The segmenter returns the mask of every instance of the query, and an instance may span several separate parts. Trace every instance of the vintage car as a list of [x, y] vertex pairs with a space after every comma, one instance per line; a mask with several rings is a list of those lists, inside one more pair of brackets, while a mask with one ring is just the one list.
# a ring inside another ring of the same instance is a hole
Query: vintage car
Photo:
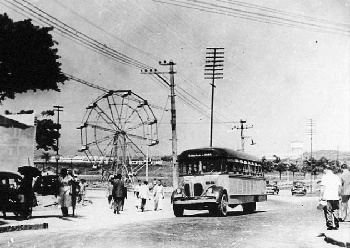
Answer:
[[19, 174], [13, 172], [1, 171], [0, 174], [0, 210], [5, 218], [6, 216], [6, 212], [13, 212], [15, 216], [21, 216], [27, 219], [31, 215], [32, 211], [32, 204], [25, 204], [24, 197], [23, 188], [21, 188], [21, 185], [23, 177]]
[[38, 194], [45, 195], [58, 195], [59, 187], [58, 180], [58, 176], [56, 175], [44, 175], [39, 177], [38, 177], [34, 185], [34, 189]]
[[305, 183], [297, 181], [293, 182], [293, 185], [291, 191], [292, 195], [306, 195], [307, 190], [305, 184]]
[[279, 193], [279, 189], [277, 185], [278, 184], [274, 184], [266, 183], [266, 194], [277, 194]]
[[37, 206], [37, 200], [32, 186], [33, 178], [39, 176], [40, 172], [37, 168], [30, 166], [23, 166], [18, 168], [19, 173], [7, 171], [0, 171], [0, 210], [5, 218], [7, 212], [13, 212], [15, 216], [20, 216], [27, 219], [31, 217], [32, 213], [32, 208]]

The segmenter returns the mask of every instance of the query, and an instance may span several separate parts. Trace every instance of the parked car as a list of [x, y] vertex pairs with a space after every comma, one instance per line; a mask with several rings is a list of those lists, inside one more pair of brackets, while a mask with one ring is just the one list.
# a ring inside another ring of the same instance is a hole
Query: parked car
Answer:
[[276, 183], [274, 184], [267, 183], [266, 186], [266, 194], [277, 194], [279, 193], [279, 189]]
[[6, 212], [13, 212], [15, 216], [20, 216], [24, 218], [28, 218], [31, 216], [33, 207], [37, 206], [37, 202], [34, 193], [31, 188], [27, 188], [25, 183], [26, 183], [25, 179], [19, 174], [14, 172], [0, 171], [0, 210], [5, 218], [6, 216]]
[[306, 195], [307, 190], [305, 184], [305, 183], [297, 181], [293, 182], [293, 185], [291, 191], [292, 195]]
[[43, 175], [45, 176], [38, 177], [34, 185], [34, 189], [38, 194], [45, 195], [58, 195], [59, 188], [58, 177], [57, 175]]

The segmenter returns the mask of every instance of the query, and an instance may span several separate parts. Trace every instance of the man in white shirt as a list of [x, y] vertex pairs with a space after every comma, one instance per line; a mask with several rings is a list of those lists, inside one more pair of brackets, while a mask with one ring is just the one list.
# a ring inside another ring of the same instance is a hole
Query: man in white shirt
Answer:
[[140, 185], [139, 192], [139, 196], [141, 199], [141, 211], [143, 212], [145, 211], [145, 207], [147, 199], [150, 199], [150, 195], [148, 186], [148, 182], [146, 181], [144, 181], [144, 183], [141, 187]]
[[162, 210], [163, 206], [164, 192], [164, 190], [163, 185], [162, 185], [160, 180], [158, 180], [156, 185], [155, 185], [153, 189], [154, 203], [154, 210], [156, 211], [159, 210], [157, 209]]
[[335, 168], [334, 166], [330, 166], [326, 163], [324, 170], [324, 174], [321, 181], [321, 199], [327, 201], [327, 205], [324, 210], [326, 221], [327, 230], [337, 230], [339, 227], [339, 203], [341, 187], [341, 181], [338, 176], [334, 174]]

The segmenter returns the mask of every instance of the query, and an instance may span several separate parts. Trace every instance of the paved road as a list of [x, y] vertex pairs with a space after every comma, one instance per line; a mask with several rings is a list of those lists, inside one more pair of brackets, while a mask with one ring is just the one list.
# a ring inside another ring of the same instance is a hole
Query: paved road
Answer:
[[[132, 200], [128, 200], [126, 211], [120, 215], [114, 215], [111, 210], [107, 208], [104, 197], [95, 196], [93, 205], [78, 210], [78, 218], [59, 219], [53, 215], [54, 220], [48, 219], [49, 229], [43, 230], [24, 231], [0, 234], [0, 247], [179, 247], [183, 248], [190, 247], [301, 247], [335, 247], [325, 242], [322, 234], [325, 230], [323, 213], [316, 210], [317, 198], [307, 197], [298, 197], [286, 195], [270, 196], [268, 202], [258, 204], [258, 211], [253, 214], [243, 214], [239, 206], [230, 212], [228, 218], [210, 217], [206, 211], [185, 211], [186, 217], [176, 218], [172, 215], [171, 207], [166, 198], [165, 210], [155, 212], [150, 209], [144, 213], [137, 212], [132, 205]], [[99, 208], [99, 213], [91, 210]]]

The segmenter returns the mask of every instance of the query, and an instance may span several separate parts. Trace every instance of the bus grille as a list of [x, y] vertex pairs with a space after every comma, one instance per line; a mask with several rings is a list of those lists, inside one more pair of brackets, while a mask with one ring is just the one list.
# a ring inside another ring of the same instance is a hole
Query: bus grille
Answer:
[[194, 196], [201, 196], [203, 192], [203, 189], [202, 184], [198, 183], [194, 184]]

